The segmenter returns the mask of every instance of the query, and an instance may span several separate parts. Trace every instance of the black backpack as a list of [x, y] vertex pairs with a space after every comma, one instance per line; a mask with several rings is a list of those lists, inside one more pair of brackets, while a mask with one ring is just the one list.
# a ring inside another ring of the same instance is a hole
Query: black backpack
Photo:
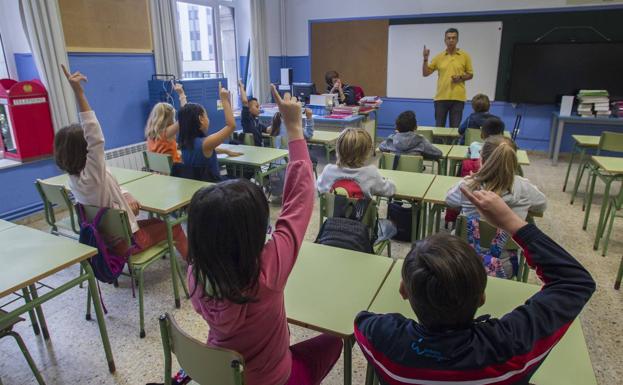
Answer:
[[[388, 219], [394, 223], [397, 229], [397, 233], [392, 239], [405, 242], [411, 242], [412, 222], [412, 211], [417, 209], [412, 203], [400, 201], [390, 201], [388, 204]], [[400, 154], [394, 154], [394, 159], [392, 167], [393, 171], [397, 169], [400, 158]], [[417, 218], [419, 221], [419, 216]]]
[[326, 219], [322, 225], [315, 241], [315, 243], [373, 254], [374, 252], [373, 247], [375, 239], [375, 231], [371, 232], [369, 227], [362, 222], [371, 203], [370, 199], [361, 199], [353, 201], [346, 197], [339, 195], [334, 195], [334, 204], [333, 215]]

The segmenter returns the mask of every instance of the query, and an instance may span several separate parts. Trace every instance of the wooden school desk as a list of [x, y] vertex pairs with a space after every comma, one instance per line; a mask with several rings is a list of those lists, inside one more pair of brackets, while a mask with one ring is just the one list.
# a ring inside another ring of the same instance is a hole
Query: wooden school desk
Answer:
[[[313, 115], [314, 125], [314, 130], [333, 131], [341, 132], [345, 127], [360, 127], [368, 131], [374, 141], [376, 133], [376, 118], [373, 122], [367, 115], [354, 115], [341, 119], [330, 118], [323, 115]], [[260, 123], [268, 126], [272, 123], [273, 113], [269, 112], [264, 112], [259, 117]]]
[[337, 336], [344, 339], [344, 385], [351, 385], [351, 373], [353, 337], [353, 321], [360, 311], [368, 309], [394, 262], [390, 258], [307, 242], [303, 242], [298, 258], [288, 280], [285, 290], [285, 305], [288, 322], [317, 331]]
[[436, 161], [438, 165], [438, 169], [437, 174], [443, 175], [447, 175], [447, 168], [448, 168], [447, 164], [448, 156], [450, 153], [453, 147], [453, 145], [443, 144], [433, 144], [434, 146], [442, 152], [442, 154], [441, 158], [437, 161]]
[[271, 164], [274, 162], [282, 160], [287, 160], [288, 156], [288, 150], [254, 146], [238, 145], [223, 144], [218, 147], [238, 152], [244, 154], [236, 157], [226, 157], [218, 159], [219, 163], [233, 166], [235, 175], [240, 168], [240, 177], [244, 174], [244, 168], [247, 167], [252, 169], [254, 173], [254, 178], [259, 185], [263, 187], [264, 177], [279, 171], [285, 169], [287, 165], [285, 161], [283, 164]]
[[423, 205], [420, 217], [421, 231], [421, 239], [433, 233], [433, 225], [437, 233], [439, 231], [441, 219], [441, 213], [444, 207], [446, 207], [445, 201], [448, 190], [461, 180], [462, 178], [451, 176], [436, 175], [422, 200]]
[[423, 208], [421, 202], [434, 179], [435, 175], [431, 174], [417, 173], [391, 170], [379, 169], [380, 174], [385, 178], [392, 181], [396, 186], [396, 191], [394, 198], [402, 199], [410, 201], [413, 207], [419, 208], [412, 210], [412, 219], [411, 240], [412, 242], [420, 238], [417, 236], [422, 232], [418, 229], [424, 227], [422, 222], [418, 228], [418, 216]]
[[564, 134], [565, 123], [570, 123], [576, 125], [605, 126], [614, 126], [623, 127], [623, 118], [612, 118], [614, 117], [601, 118], [574, 116], [560, 116], [558, 112], [552, 112], [552, 123], [550, 131], [549, 152], [549, 157], [552, 158], [552, 164], [557, 165], [561, 145]]
[[[151, 173], [143, 171], [122, 168], [114, 167], [106, 167], [115, 178], [120, 185], [151, 175]], [[42, 180], [45, 183], [57, 185], [62, 185], [69, 189], [69, 178], [68, 174], [63, 174]]]
[[[601, 178], [605, 183], [605, 187], [601, 207], [593, 249], [597, 250], [605, 228], [605, 214], [610, 198], [610, 190], [612, 183], [618, 180], [623, 180], [623, 157], [595, 156], [591, 156], [591, 161], [599, 167], [599, 171]], [[585, 214], [583, 228], [586, 229], [590, 213], [597, 175], [594, 172], [589, 175], [590, 181], [590, 188], [585, 199], [588, 201], [585, 205]]]
[[3, 220], [0, 219], [0, 231], [3, 231], [11, 228], [17, 226], [17, 225], [11, 222]]
[[[572, 135], [574, 142], [574, 148], [571, 154], [571, 158], [567, 170], [563, 186], [563, 192], [565, 191], [573, 162], [575, 156], [578, 151], [580, 155], [579, 159], [579, 163], [582, 164], [583, 159], [585, 155], [587, 149], [597, 149], [599, 145], [600, 140], [600, 136], [586, 135]], [[578, 166], [578, 171], [576, 177], [576, 181], [580, 173], [580, 169]]]
[[169, 176], [153, 174], [147, 177], [139, 179], [124, 185], [124, 189], [131, 193], [140, 204], [142, 210], [155, 214], [166, 223], [167, 231], [167, 238], [169, 249], [173, 290], [176, 308], [180, 308], [180, 298], [177, 285], [177, 277], [179, 276], [184, 293], [189, 296], [185, 282], [185, 272], [180, 270], [179, 264], [175, 253], [172, 227], [187, 220], [187, 214], [179, 212], [175, 219], [170, 215], [189, 204], [195, 192], [203, 187], [211, 185], [211, 183]]
[[418, 126], [416, 130], [427, 130], [432, 132], [434, 138], [438, 138], [444, 141], [444, 144], [454, 144], [460, 137], [460, 135], [457, 128], [444, 127], [426, 126]]
[[325, 150], [326, 155], [326, 159], [327, 165], [330, 161], [330, 153], [335, 151], [335, 147], [337, 139], [341, 132], [335, 131], [327, 131], [315, 130], [312, 138], [308, 139], [307, 142], [309, 145], [313, 145], [322, 146]]
[[[560, 342], [556, 345], [532, 378], [531, 383], [542, 385], [597, 385], [580, 322], [576, 319]], [[477, 312], [476, 316], [490, 314], [494, 317], [500, 317], [511, 311], [541, 289], [539, 286], [508, 280], [489, 277], [486, 288], [486, 302]], [[381, 313], [400, 313], [407, 317], [415, 319], [416, 317], [407, 300], [403, 300], [398, 291], [401, 278], [403, 260], [398, 260], [393, 267], [370, 308], [370, 312]]]
[[[67, 238], [56, 236], [24, 226], [12, 226], [0, 232], [0, 263], [3, 267], [0, 271], [0, 298], [22, 289], [25, 291], [26, 303], [4, 315], [0, 315], [0, 329], [4, 328], [8, 322], [24, 313], [36, 310], [39, 317], [39, 321], [44, 329], [44, 336], [48, 334], [40, 305], [49, 300], [80, 284], [84, 281], [88, 282], [89, 290], [95, 310], [99, 329], [110, 373], [115, 373], [115, 365], [109, 340], [98, 291], [92, 269], [87, 259], [98, 253], [96, 249]], [[39, 297], [34, 286], [36, 282], [78, 263], [82, 265], [84, 273], [40, 296]]]

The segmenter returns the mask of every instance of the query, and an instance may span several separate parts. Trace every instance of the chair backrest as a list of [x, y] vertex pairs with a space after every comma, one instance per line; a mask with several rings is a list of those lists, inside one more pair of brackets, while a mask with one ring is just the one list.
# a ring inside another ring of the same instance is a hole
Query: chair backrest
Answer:
[[150, 171], [159, 173], [165, 175], [170, 175], [171, 173], [172, 164], [173, 164], [171, 155], [167, 154], [158, 153], [149, 151], [144, 151], [143, 154], [146, 168]]
[[234, 351], [209, 346], [199, 341], [187, 334], [178, 326], [173, 317], [166, 313], [159, 318], [162, 340], [165, 357], [165, 384], [170, 384], [171, 378], [171, 353], [175, 354], [180, 365], [189, 376], [197, 383], [204, 385], [240, 385], [244, 383], [243, 377], [244, 361], [242, 355]]
[[466, 132], [465, 133], [465, 145], [469, 145], [474, 142], [483, 142], [482, 138], [481, 137], [481, 129], [471, 128], [467, 128]]
[[[497, 229], [483, 220], [479, 220], [480, 239], [480, 243], [482, 247], [489, 248], [496, 234]], [[462, 239], [467, 240], [467, 218], [461, 215], [457, 218], [456, 227], [456, 235]], [[521, 248], [516, 244], [512, 238], [509, 238], [505, 245], [504, 250], [517, 250]]]
[[416, 132], [418, 134], [422, 136], [432, 143], [433, 141], [433, 131], [431, 130], [425, 130], [427, 129], [421, 130], [417, 129]]
[[47, 223], [52, 227], [56, 227], [56, 221], [53, 206], [57, 206], [68, 211], [71, 223], [72, 230], [77, 234], [80, 232], [79, 227], [72, 202], [69, 195], [69, 191], [62, 185], [56, 185], [47, 183], [37, 178], [35, 185], [41, 197], [44, 204], [44, 212]]
[[[105, 235], [107, 239], [120, 240], [125, 241], [129, 246], [131, 243], [131, 236], [132, 238], [131, 228], [127, 214], [124, 210], [109, 208], [101, 219], [98, 230], [101, 234]], [[93, 221], [100, 209], [100, 207], [88, 205], [83, 205], [86, 220]]]
[[255, 141], [252, 133], [244, 133], [243, 136], [243, 143], [244, 145], [253, 146], [255, 145]]
[[[401, 171], [414, 172], [419, 173], [423, 172], [423, 157], [419, 155], [400, 155], [396, 169], [396, 170]], [[382, 152], [379, 161], [379, 168], [393, 170], [395, 154]]]
[[521, 123], [522, 119], [522, 115], [516, 115], [516, 118], [514, 122], [513, 129], [511, 132], [511, 139], [515, 142], [520, 131]]
[[[322, 219], [332, 217], [333, 215], [335, 204], [335, 196], [338, 194], [330, 193], [324, 193], [320, 195], [320, 200], [319, 204]], [[362, 219], [362, 223], [369, 227], [372, 230], [374, 230], [376, 225], [378, 215], [377, 214], [377, 204], [375, 200], [371, 200], [370, 204], [367, 209]], [[357, 199], [352, 198], [348, 198], [349, 202], [356, 203]], [[350, 211], [345, 214], [350, 216]]]
[[601, 133], [600, 141], [598, 149], [598, 153], [601, 151], [619, 152], [623, 153], [623, 133], [605, 131]]

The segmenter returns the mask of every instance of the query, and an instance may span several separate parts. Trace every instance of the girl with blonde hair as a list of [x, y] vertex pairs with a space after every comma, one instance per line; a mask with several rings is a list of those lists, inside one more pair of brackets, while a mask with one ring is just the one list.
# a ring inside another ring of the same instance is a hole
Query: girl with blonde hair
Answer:
[[[147, 151], [171, 155], [173, 163], [182, 163], [181, 157], [177, 146], [176, 137], [179, 131], [179, 125], [175, 119], [176, 111], [172, 104], [160, 102], [153, 107], [148, 118], [145, 128], [145, 136], [147, 140]], [[178, 83], [173, 85], [173, 89], [178, 95], [180, 102], [180, 108], [187, 104], [187, 99], [182, 85]]]

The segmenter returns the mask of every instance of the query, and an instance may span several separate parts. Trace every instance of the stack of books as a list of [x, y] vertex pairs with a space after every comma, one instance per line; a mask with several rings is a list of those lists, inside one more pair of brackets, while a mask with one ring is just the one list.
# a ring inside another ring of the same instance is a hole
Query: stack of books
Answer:
[[361, 98], [359, 102], [360, 105], [362, 106], [378, 108], [382, 104], [382, 100], [380, 97], [376, 96], [366, 96], [362, 98]]
[[600, 117], [607, 117], [611, 115], [609, 103], [609, 95], [607, 90], [580, 90], [577, 96], [579, 102], [578, 109], [578, 114], [583, 117], [591, 117], [595, 116]]
[[340, 106], [338, 107], [334, 107], [332, 110], [332, 114], [343, 115], [357, 115], [359, 112], [359, 107], [357, 106]]

